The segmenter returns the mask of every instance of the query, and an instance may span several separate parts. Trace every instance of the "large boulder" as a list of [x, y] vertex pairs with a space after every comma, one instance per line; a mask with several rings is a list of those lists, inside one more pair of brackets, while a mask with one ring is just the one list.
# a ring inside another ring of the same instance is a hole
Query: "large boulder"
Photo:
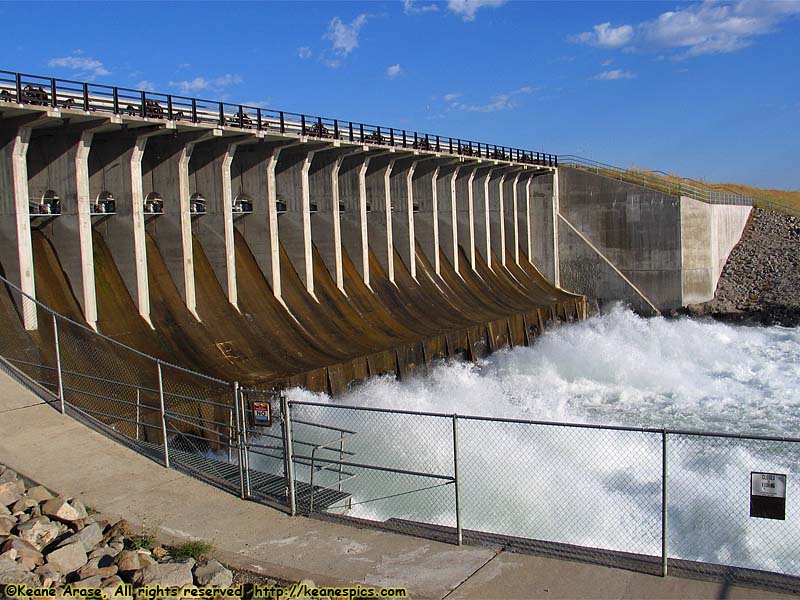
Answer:
[[60, 532], [58, 524], [52, 522], [46, 517], [39, 517], [30, 520], [22, 524], [17, 527], [17, 535], [22, 539], [34, 545], [37, 549], [41, 551], [57, 538]]
[[59, 544], [59, 546], [64, 546], [71, 543], [80, 542], [88, 554], [90, 552], [103, 541], [103, 534], [100, 525], [97, 523], [91, 523], [73, 535], [69, 537]]
[[92, 558], [82, 567], [78, 570], [78, 574], [81, 579], [85, 579], [90, 577], [99, 576], [105, 579], [117, 574], [118, 570], [118, 566], [114, 564], [114, 557], [107, 555]]
[[103, 579], [99, 576], [92, 576], [87, 578], [79, 580], [78, 582], [74, 583], [74, 587], [79, 588], [98, 588], [101, 586]]
[[34, 486], [27, 490], [26, 496], [35, 500], [39, 502], [43, 502], [54, 498], [54, 494], [46, 488], [42, 486]]
[[6, 559], [0, 559], [0, 585], [11, 584], [24, 584], [30, 587], [38, 587], [40, 583], [39, 577], [14, 561]]
[[0, 515], [0, 536], [8, 536], [16, 525], [16, 519], [10, 516], [6, 515]]
[[194, 581], [192, 569], [195, 565], [195, 559], [188, 558], [177, 559], [171, 562], [163, 563], [155, 563], [149, 566], [142, 572], [142, 576], [140, 582], [142, 586], [149, 586], [157, 584], [164, 586], [180, 588], [193, 585]]
[[47, 555], [47, 562], [60, 572], [66, 575], [75, 572], [87, 563], [87, 556], [83, 546], [80, 542], [76, 542], [57, 549]]
[[87, 513], [83, 505], [76, 501], [71, 504], [65, 500], [60, 498], [53, 498], [43, 503], [41, 507], [42, 514], [64, 521], [72, 523], [88, 517]]
[[231, 571], [226, 568], [216, 560], [210, 560], [205, 565], [196, 567], [194, 573], [197, 585], [203, 587], [208, 586], [230, 587], [233, 581], [233, 575]]
[[118, 567], [118, 572], [122, 577], [127, 578], [140, 569], [139, 554], [134, 551], [124, 550], [115, 556], [114, 562]]
[[38, 507], [39, 503], [38, 501], [24, 495], [21, 499], [14, 503], [10, 510], [14, 514], [19, 514], [27, 511], [35, 507]]
[[12, 505], [22, 498], [22, 495], [24, 491], [24, 484], [20, 481], [14, 479], [12, 480], [0, 483], [0, 505], [7, 506], [5, 507]]
[[42, 554], [33, 544], [18, 537], [12, 536], [7, 539], [0, 549], [0, 553], [5, 553], [12, 550], [16, 552], [16, 561], [23, 562], [27, 565], [32, 564], [31, 570], [36, 566], [41, 565], [44, 561]]
[[35, 568], [34, 573], [40, 577], [42, 587], [51, 587], [60, 583], [62, 577], [61, 573], [50, 564], [46, 564]]
[[11, 481], [15, 481], [19, 480], [19, 476], [13, 469], [6, 467], [0, 474], [0, 483], [3, 483]]
[[106, 545], [102, 545], [95, 548], [89, 553], [89, 559], [97, 558], [103, 556], [111, 556], [112, 558], [118, 555], [119, 551]]

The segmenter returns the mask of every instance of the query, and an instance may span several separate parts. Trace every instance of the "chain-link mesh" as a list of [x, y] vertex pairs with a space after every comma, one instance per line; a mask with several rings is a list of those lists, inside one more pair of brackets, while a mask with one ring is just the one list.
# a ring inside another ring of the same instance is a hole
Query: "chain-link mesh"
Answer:
[[172, 464], [220, 487], [233, 491], [241, 491], [239, 467], [237, 425], [234, 387], [226, 382], [171, 365], [160, 363], [161, 386], [163, 390], [164, 422], [168, 443], [169, 459]]
[[[800, 442], [629, 428], [602, 427], [397, 412], [292, 401], [291, 411], [298, 511], [341, 514], [370, 521], [383, 528], [421, 535], [451, 534], [456, 523], [454, 459], [458, 461], [459, 519], [467, 541], [501, 544], [511, 548], [661, 574], [666, 550], [670, 568], [678, 572], [788, 590], [800, 590], [800, 585], [778, 575], [800, 575], [800, 506], [787, 501], [786, 521], [750, 517], [750, 472], [785, 473], [790, 487], [800, 463]], [[340, 491], [347, 496], [326, 495], [326, 490]]]
[[608, 430], [459, 418], [459, 448], [462, 518], [465, 528], [483, 532], [647, 555], [661, 555], [661, 441], [658, 436], [637, 431]]
[[[51, 393], [49, 399], [140, 451], [241, 496], [289, 508], [293, 502], [299, 514], [325, 514], [368, 521], [396, 531], [452, 541], [461, 529], [466, 540], [659, 573], [665, 552], [673, 572], [800, 592], [800, 508], [793, 495], [800, 458], [800, 441], [632, 428], [580, 426], [349, 407], [332, 404], [290, 402], [272, 390], [248, 389], [156, 360], [46, 308], [0, 277], [8, 293], [0, 295], [0, 309], [6, 317], [4, 335], [0, 336], [0, 355], [12, 366]], [[788, 478], [785, 520], [750, 517], [750, 472], [777, 473]], [[265, 405], [272, 420], [262, 419]]]
[[[692, 561], [762, 570], [778, 573], [800, 575], [800, 503], [796, 502], [796, 487], [800, 470], [800, 443], [670, 433], [668, 446], [669, 480], [668, 486], [669, 550], [670, 557]], [[750, 500], [751, 472], [777, 473], [787, 475], [787, 490], [785, 521], [750, 517]], [[695, 565], [694, 570], [703, 571], [702, 565]]]
[[[281, 396], [273, 391], [243, 388], [241, 392], [243, 411], [246, 470], [248, 493], [251, 498], [277, 503], [283, 506], [288, 506], [288, 488], [286, 476], [284, 425], [281, 401]], [[257, 407], [261, 407], [269, 404], [269, 422], [255, 421], [254, 412]]]
[[391, 521], [394, 529], [413, 528], [419, 523], [448, 527], [455, 527], [453, 434], [452, 421], [449, 417], [352, 409], [328, 406], [291, 403], [292, 440], [298, 511], [304, 513], [327, 511], [375, 521]]
[[18, 288], [0, 279], [6, 283], [5, 289], [8, 294], [0, 294], [0, 310], [3, 316], [3, 334], [0, 338], [0, 354], [14, 367], [31, 379], [52, 393], [57, 395], [58, 385], [54, 337], [53, 317], [45, 308], [24, 295]]

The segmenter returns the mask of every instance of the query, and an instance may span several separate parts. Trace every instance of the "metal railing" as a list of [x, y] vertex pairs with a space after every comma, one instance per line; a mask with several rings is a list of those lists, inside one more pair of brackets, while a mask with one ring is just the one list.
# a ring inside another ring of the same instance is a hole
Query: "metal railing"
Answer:
[[[750, 472], [780, 473], [793, 483], [800, 472], [800, 438], [634, 427], [594, 425], [406, 411], [289, 400], [273, 390], [246, 388], [162, 361], [103, 335], [43, 305], [0, 276], [10, 295], [0, 297], [0, 307], [8, 316], [0, 341], [0, 355], [33, 385], [47, 391], [53, 404], [142, 454], [247, 499], [259, 501], [293, 514], [317, 515], [450, 542], [500, 545], [513, 549], [665, 575], [669, 573], [732, 579], [779, 590], [800, 591], [800, 503], [786, 501], [786, 521], [766, 521], [747, 514]], [[250, 401], [270, 402], [272, 424], [255, 426], [248, 421]], [[9, 311], [36, 311], [39, 328], [26, 332]]]
[[[444, 541], [500, 544], [663, 575], [669, 572], [710, 576], [724, 571], [768, 583], [768, 579], [800, 591], [800, 579], [794, 582], [780, 576], [800, 576], [800, 534], [795, 529], [800, 507], [787, 501], [786, 521], [768, 521], [748, 516], [751, 471], [780, 472], [793, 481], [800, 473], [800, 438], [747, 435], [673, 429], [596, 425], [416, 412], [312, 402], [290, 401], [291, 418], [334, 426], [345, 423], [360, 434], [348, 444], [358, 455], [371, 457], [370, 465], [327, 459], [329, 465], [345, 464], [359, 475], [341, 486], [348, 495], [348, 518], [372, 521], [375, 526], [414, 535], [433, 536]], [[316, 511], [341, 513], [343, 503]]]
[[413, 131], [346, 120], [188, 97], [7, 71], [0, 71], [0, 101], [113, 114], [118, 115], [260, 131], [265, 131], [415, 150], [552, 167], [558, 166], [557, 155], [447, 136]]
[[637, 169], [627, 169], [572, 155], [558, 155], [558, 165], [581, 169], [671, 195], [688, 197], [711, 204], [754, 206], [793, 215], [800, 215], [800, 208], [780, 203], [770, 199], [741, 194], [722, 186], [704, 185], [696, 181], [679, 178], [660, 171], [653, 171]]

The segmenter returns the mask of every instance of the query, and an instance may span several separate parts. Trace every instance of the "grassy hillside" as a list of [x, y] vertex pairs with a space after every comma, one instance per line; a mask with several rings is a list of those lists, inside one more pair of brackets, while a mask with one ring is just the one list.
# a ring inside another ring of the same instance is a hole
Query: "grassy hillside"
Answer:
[[[741, 194], [753, 196], [758, 199], [764, 199], [777, 204], [800, 210], [800, 190], [787, 190], [765, 189], [739, 184], [731, 183], [722, 183], [720, 184], [707, 184], [713, 187], [721, 187]], [[756, 205], [760, 204], [756, 201]]]
[[633, 173], [640, 172], [661, 177], [676, 183], [682, 182], [691, 185], [713, 189], [719, 191], [725, 191], [755, 197], [755, 205], [762, 208], [775, 210], [792, 214], [800, 214], [800, 190], [785, 190], [760, 188], [736, 183], [715, 183], [687, 178], [683, 178], [677, 175], [651, 171], [634, 167], [627, 170]]

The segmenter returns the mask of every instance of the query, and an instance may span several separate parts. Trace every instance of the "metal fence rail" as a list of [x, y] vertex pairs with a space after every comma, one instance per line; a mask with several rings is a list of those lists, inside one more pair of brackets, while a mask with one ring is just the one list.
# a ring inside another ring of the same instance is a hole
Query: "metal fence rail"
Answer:
[[558, 164], [585, 170], [675, 196], [686, 196], [710, 204], [755, 206], [792, 215], [800, 215], [800, 209], [765, 198], [740, 194], [722, 186], [700, 185], [696, 181], [680, 179], [663, 172], [638, 169], [627, 169], [573, 155], [558, 155]]
[[750, 472], [784, 473], [791, 482], [800, 472], [800, 439], [664, 429], [590, 425], [400, 411], [310, 402], [289, 402], [291, 417], [337, 426], [344, 423], [360, 433], [349, 445], [360, 455], [371, 457], [372, 464], [357, 468], [359, 479], [343, 483], [342, 490], [350, 494], [348, 515], [397, 531], [420, 535], [436, 531], [441, 539], [504, 543], [561, 556], [573, 557], [665, 575], [673, 566], [696, 575], [716, 576], [722, 567], [739, 573], [762, 572], [800, 576], [800, 505], [788, 501], [785, 522], [749, 517]]
[[[46, 307], [0, 277], [9, 294], [0, 296], [0, 307], [9, 317], [0, 339], [0, 357], [49, 393], [55, 407], [82, 419], [136, 451], [230, 492], [296, 514], [324, 516], [457, 543], [483, 543], [665, 575], [668, 571], [730, 580], [732, 574], [748, 584], [800, 592], [800, 503], [788, 497], [785, 521], [749, 517], [750, 472], [784, 473], [792, 490], [800, 471], [800, 438], [795, 438], [481, 417], [348, 406], [332, 403], [289, 401], [286, 395], [272, 390], [247, 388], [164, 362], [111, 339]], [[39, 328], [26, 332], [13, 316], [14, 311], [37, 311]], [[270, 422], [256, 422], [252, 407], [269, 405]]]
[[0, 101], [106, 113], [151, 119], [158, 119], [258, 131], [267, 131], [393, 147], [444, 153], [463, 156], [545, 166], [558, 166], [558, 157], [554, 154], [534, 151], [440, 135], [332, 118], [154, 92], [8, 71], [0, 71]]

